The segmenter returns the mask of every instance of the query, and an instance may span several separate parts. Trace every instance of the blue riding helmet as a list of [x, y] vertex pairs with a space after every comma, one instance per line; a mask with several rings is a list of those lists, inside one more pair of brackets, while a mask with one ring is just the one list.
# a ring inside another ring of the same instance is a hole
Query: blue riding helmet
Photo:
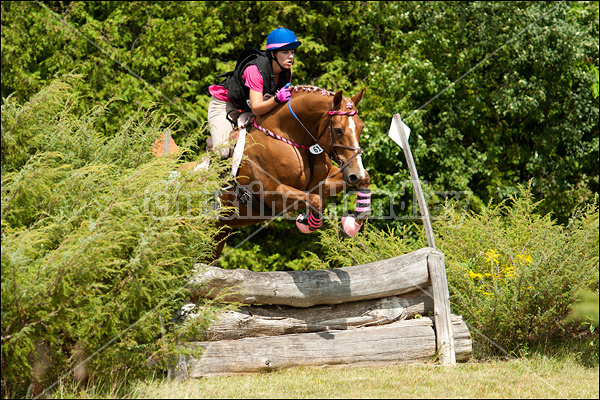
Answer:
[[297, 40], [296, 35], [290, 30], [281, 27], [274, 30], [267, 36], [266, 51], [284, 50], [295, 49], [301, 45], [301, 42]]

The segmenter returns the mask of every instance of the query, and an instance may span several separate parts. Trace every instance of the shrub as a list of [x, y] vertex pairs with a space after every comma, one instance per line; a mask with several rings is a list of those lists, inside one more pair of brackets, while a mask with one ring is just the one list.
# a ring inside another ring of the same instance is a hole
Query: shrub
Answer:
[[368, 220], [354, 238], [345, 238], [341, 236], [339, 223], [332, 223], [331, 227], [320, 232], [320, 242], [322, 246], [323, 253], [322, 257], [328, 266], [339, 268], [368, 263], [390, 258], [416, 250], [427, 245], [424, 235], [419, 235], [420, 231], [418, 225], [405, 225], [401, 229], [388, 227], [384, 230], [374, 229]]
[[478, 356], [505, 354], [513, 354], [552, 339], [572, 339], [577, 336], [576, 327], [567, 320], [571, 307], [578, 301], [580, 290], [598, 290], [598, 212], [597, 202], [576, 214], [567, 227], [555, 223], [550, 214], [540, 215], [535, 211], [539, 203], [534, 202], [530, 189], [521, 187], [520, 196], [511, 196], [509, 201], [487, 206], [478, 214], [470, 213], [464, 217], [448, 208], [448, 217], [437, 222], [434, 226], [438, 236], [440, 249], [444, 252], [453, 313], [462, 314], [474, 334], [474, 347]]
[[209, 207], [220, 168], [218, 164], [205, 173], [176, 172], [181, 162], [176, 158], [154, 158], [151, 152], [153, 142], [163, 130], [164, 116], [151, 105], [123, 119], [118, 129], [111, 138], [100, 135], [94, 123], [107, 108], [98, 106], [81, 116], [71, 111], [78, 99], [70, 84], [79, 77], [71, 77], [53, 82], [21, 106], [9, 96], [2, 104], [2, 269], [2, 397], [20, 397], [37, 394], [59, 382], [101, 382], [162, 367], [175, 350], [177, 339], [183, 332], [175, 325], [172, 317], [187, 297], [186, 283], [193, 264], [211, 256], [216, 212]]
[[[444, 253], [452, 310], [454, 314], [463, 315], [473, 337], [475, 357], [512, 354], [552, 339], [562, 341], [582, 338], [581, 328], [568, 317], [572, 306], [578, 303], [581, 290], [598, 290], [599, 235], [597, 202], [576, 213], [567, 227], [557, 224], [549, 214], [539, 215], [530, 188], [521, 188], [521, 193], [497, 205], [482, 206], [482, 211], [465, 213], [457, 207], [447, 206], [445, 217], [432, 222], [437, 246]], [[343, 267], [394, 257], [427, 246], [422, 225], [404, 225], [402, 232], [391, 229], [384, 231], [363, 228], [354, 239], [341, 239], [337, 228], [325, 230], [320, 234], [324, 257], [331, 265]], [[596, 335], [587, 351], [597, 354], [597, 333], [587, 331], [589, 335]]]

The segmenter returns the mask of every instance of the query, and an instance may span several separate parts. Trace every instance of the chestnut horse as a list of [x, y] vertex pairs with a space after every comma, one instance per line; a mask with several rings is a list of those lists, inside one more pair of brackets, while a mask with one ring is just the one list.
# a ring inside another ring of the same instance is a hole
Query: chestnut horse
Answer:
[[[237, 183], [229, 190], [222, 192], [221, 201], [224, 206], [234, 206], [237, 212], [224, 215], [218, 225], [227, 228], [235, 228], [265, 221], [302, 208], [308, 208], [311, 212], [299, 216], [295, 224], [305, 234], [320, 228], [326, 199], [340, 192], [348, 186], [359, 188], [355, 211], [358, 215], [342, 217], [342, 233], [354, 237], [369, 214], [370, 208], [369, 174], [363, 167], [359, 143], [363, 124], [358, 115], [357, 107], [364, 93], [364, 88], [351, 98], [344, 97], [341, 90], [334, 94], [326, 90], [309, 86], [291, 87], [291, 97], [289, 101], [278, 106], [266, 115], [254, 117], [248, 122], [244, 154], [236, 179]], [[216, 259], [220, 256], [224, 243], [222, 239], [216, 251]]]

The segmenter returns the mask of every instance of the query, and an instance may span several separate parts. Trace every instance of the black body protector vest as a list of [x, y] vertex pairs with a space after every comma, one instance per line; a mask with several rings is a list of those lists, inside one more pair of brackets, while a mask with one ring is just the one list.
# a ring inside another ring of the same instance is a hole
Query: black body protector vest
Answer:
[[275, 84], [275, 79], [271, 64], [271, 59], [265, 52], [247, 47], [246, 47], [239, 56], [234, 70], [216, 77], [227, 77], [219, 85], [228, 89], [228, 95], [231, 102], [238, 109], [244, 111], [251, 111], [249, 97], [249, 88], [244, 84], [242, 75], [246, 67], [252, 65], [256, 65], [263, 79], [263, 95], [268, 94], [275, 95], [277, 91], [290, 82], [291, 76], [290, 70], [284, 69], [279, 76], [279, 83]]

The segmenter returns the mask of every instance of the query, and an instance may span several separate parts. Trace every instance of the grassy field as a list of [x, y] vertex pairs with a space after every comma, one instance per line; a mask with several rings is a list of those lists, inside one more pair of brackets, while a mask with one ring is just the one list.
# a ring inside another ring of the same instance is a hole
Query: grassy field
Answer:
[[599, 368], [585, 368], [574, 360], [535, 356], [509, 361], [496, 361], [460, 364], [456, 367], [442, 367], [435, 365], [402, 365], [374, 368], [314, 368], [302, 367], [268, 373], [195, 379], [184, 382], [171, 382], [160, 379], [141, 382], [129, 387], [127, 397], [132, 398], [568, 398], [599, 398]]

